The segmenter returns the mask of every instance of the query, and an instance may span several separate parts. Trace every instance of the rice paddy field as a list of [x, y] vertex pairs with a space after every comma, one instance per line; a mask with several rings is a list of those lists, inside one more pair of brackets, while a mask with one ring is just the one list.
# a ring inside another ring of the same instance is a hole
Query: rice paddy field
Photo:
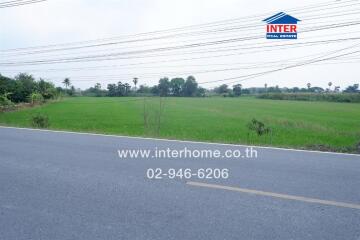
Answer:
[[[213, 142], [258, 145], [268, 145], [280, 147], [346, 152], [359, 152], [360, 136], [360, 104], [356, 103], [312, 102], [269, 100], [250, 97], [229, 98], [163, 98], [160, 102], [160, 98], [100, 98], [78, 97], [50, 103], [32, 108], [27, 108], [12, 112], [0, 113], [0, 126], [32, 127], [32, 118], [38, 114], [49, 116], [50, 129], [133, 136], [157, 137], [161, 138]], [[271, 129], [271, 133], [260, 136], [249, 129], [248, 125], [252, 118], [262, 122]]]

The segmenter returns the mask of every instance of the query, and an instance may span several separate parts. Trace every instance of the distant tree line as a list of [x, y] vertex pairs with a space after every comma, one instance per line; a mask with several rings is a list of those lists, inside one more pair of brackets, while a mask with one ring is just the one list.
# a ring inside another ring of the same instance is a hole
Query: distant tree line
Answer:
[[[320, 87], [312, 87], [310, 83], [307, 84], [307, 88], [298, 88], [300, 87], [286, 88], [288, 87], [281, 88], [278, 86], [274, 86], [268, 87], [267, 83], [263, 87], [259, 87], [243, 88], [241, 84], [234, 85], [231, 89], [227, 84], [223, 84], [209, 91], [215, 94], [220, 95], [233, 97], [239, 96], [244, 94], [247, 95], [255, 95], [269, 93], [340, 93], [340, 86], [335, 86], [332, 90], [332, 82], [329, 83], [329, 88], [325, 89]], [[342, 92], [345, 93], [360, 93], [359, 84], [356, 84], [349, 86]]]
[[360, 94], [358, 93], [319, 93], [315, 94], [309, 93], [263, 93], [265, 94], [261, 94], [257, 95], [257, 98], [267, 99], [278, 100], [285, 100], [306, 101], [318, 101], [337, 102], [356, 103], [360, 103]]
[[[133, 81], [134, 87], [127, 83], [118, 82], [117, 84], [108, 84], [106, 89], [102, 89], [100, 84], [98, 82], [95, 86], [83, 91], [83, 95], [88, 96], [99, 96], [97, 97], [106, 96], [114, 97], [133, 96], [162, 96], [185, 97], [196, 97], [215, 96], [215, 95], [227, 97], [238, 97], [242, 95], [255, 95], [271, 93], [340, 93], [340, 87], [336, 86], [332, 88], [332, 83], [327, 84], [330, 87], [325, 89], [320, 87], [312, 86], [311, 83], [306, 84], [305, 88], [294, 87], [292, 88], [281, 88], [278, 86], [269, 86], [266, 84], [262, 87], [243, 88], [242, 84], [236, 84], [232, 86], [225, 84], [219, 86], [212, 89], [206, 89], [199, 86], [194, 76], [190, 76], [185, 79], [183, 78], [176, 78], [170, 79], [166, 77], [160, 79], [157, 85], [152, 86], [140, 85], [138, 88], [139, 79], [134, 77]], [[346, 93], [359, 93], [359, 84], [355, 84], [347, 87], [343, 92]]]
[[[206, 89], [199, 86], [194, 76], [189, 76], [185, 79], [180, 77], [170, 79], [167, 77], [161, 78], [157, 84], [153, 86], [147, 86], [143, 84], [138, 86], [140, 80], [137, 78], [133, 78], [133, 87], [128, 83], [120, 82], [108, 85], [104, 90], [99, 82], [95, 86], [81, 92], [72, 85], [68, 77], [62, 82], [65, 88], [57, 87], [54, 84], [43, 79], [36, 80], [32, 75], [21, 73], [13, 78], [5, 77], [0, 74], [0, 102], [10, 102], [14, 103], [27, 102], [32, 103], [56, 98], [60, 96], [73, 96], [78, 95], [103, 97], [107, 96], [112, 97], [141, 96], [156, 96], [179, 97], [200, 97], [211, 96], [238, 97], [242, 95], [256, 95], [276, 93], [315, 93], [319, 94], [324, 93], [340, 93], [340, 86], [334, 86], [330, 81], [326, 89], [314, 86], [310, 83], [306, 83], [306, 87], [281, 88], [278, 86], [268, 86], [268, 84], [264, 84], [264, 87], [258, 87], [244, 88], [242, 84], [236, 84], [232, 86], [223, 84], [211, 89]], [[359, 84], [353, 84], [341, 92], [345, 93], [360, 93]]]
[[176, 78], [170, 79], [166, 77], [160, 79], [158, 84], [154, 86], [150, 87], [145, 85], [141, 85], [137, 87], [138, 82], [138, 78], [134, 78], [133, 82], [134, 84], [134, 89], [127, 83], [118, 82], [117, 84], [107, 84], [107, 90], [102, 90], [100, 85], [98, 82], [95, 86], [88, 89], [83, 92], [83, 95], [90, 96], [99, 96], [97, 97], [106, 96], [114, 97], [133, 96], [146, 95], [163, 96], [186, 97], [204, 97], [206, 93], [206, 89], [199, 87], [197, 81], [193, 76], [190, 76], [185, 79], [181, 78]]

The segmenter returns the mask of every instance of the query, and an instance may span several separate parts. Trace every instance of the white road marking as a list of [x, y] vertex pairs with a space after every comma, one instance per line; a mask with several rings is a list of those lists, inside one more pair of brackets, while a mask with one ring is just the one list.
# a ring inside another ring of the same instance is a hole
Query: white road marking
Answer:
[[242, 188], [227, 186], [219, 185], [188, 181], [186, 184], [191, 186], [207, 188], [224, 190], [244, 193], [270, 197], [283, 199], [290, 200], [299, 201], [303, 202], [319, 204], [333, 206], [347, 208], [356, 209], [360, 210], [360, 205], [358, 204], [347, 203], [334, 201], [324, 200], [320, 199], [310, 198], [299, 196], [283, 194], [262, 191]]
[[286, 151], [303, 152], [323, 154], [341, 155], [356, 156], [360, 158], [359, 154], [344, 153], [330, 152], [321, 151], [307, 150], [296, 149], [286, 148], [273, 147], [255, 146], [250, 145], [230, 144], [223, 143], [205, 142], [193, 141], [183, 140], [179, 140], [159, 138], [151, 138], [143, 137], [127, 136], [107, 134], [90, 133], [82, 132], [77, 132], [58, 130], [37, 129], [29, 128], [14, 127], [6, 126], [1, 126], [0, 124], [0, 128], [8, 129], [12, 129], [32, 131], [48, 132], [57, 133], [71, 134], [82, 135], [96, 136], [109, 137], [121, 138], [134, 139], [148, 140], [173, 142], [186, 143], [200, 144], [211, 145], [227, 146], [238, 147], [247, 147], [247, 148], [251, 147], [259, 149], [268, 149]]

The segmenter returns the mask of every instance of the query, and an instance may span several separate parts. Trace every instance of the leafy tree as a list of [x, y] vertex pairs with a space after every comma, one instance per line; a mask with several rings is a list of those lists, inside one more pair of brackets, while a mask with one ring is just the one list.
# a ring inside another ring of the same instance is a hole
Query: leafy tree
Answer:
[[99, 90], [101, 90], [101, 84], [100, 83], [96, 83], [94, 87], [94, 89]]
[[126, 92], [125, 87], [125, 85], [121, 82], [119, 81], [117, 85], [116, 92], [116, 96], [124, 96], [125, 94], [125, 90]]
[[182, 78], [175, 78], [171, 80], [170, 85], [170, 90], [173, 96], [178, 96], [176, 97], [182, 96], [183, 91], [185, 83], [185, 80]]
[[242, 85], [240, 84], [236, 84], [238, 85], [234, 85], [233, 88], [233, 92], [236, 97], [237, 95], [237, 97], [241, 95], [242, 91]]
[[196, 96], [199, 97], [205, 97], [206, 95], [206, 89], [201, 87], [198, 87], [196, 92]]
[[72, 85], [70, 89], [69, 94], [70, 96], [74, 96], [76, 94], [76, 90], [74, 86]]
[[224, 94], [229, 93], [230, 89], [229, 91], [228, 85], [224, 84], [220, 86], [216, 88], [215, 87], [215, 92], [219, 94]]
[[114, 97], [117, 96], [117, 88], [116, 84], [108, 84], [107, 88], [108, 90], [108, 94], [110, 97]]
[[46, 100], [55, 98], [57, 96], [57, 92], [55, 87], [54, 84], [53, 84], [42, 79], [40, 79], [40, 81], [38, 83], [38, 90], [39, 92], [43, 97]]
[[105, 91], [107, 90], [103, 90], [100, 88], [102, 88], [100, 83], [96, 83], [94, 87], [90, 87], [90, 88], [82, 92], [83, 94], [83, 95], [87, 96], [91, 96], [100, 97], [105, 96], [107, 92]]
[[320, 87], [312, 87], [311, 89], [313, 92], [320, 93], [324, 92], [324, 89]]
[[38, 86], [34, 79], [32, 75], [30, 75], [23, 73], [21, 73], [15, 77], [15, 88], [14, 88], [12, 93], [10, 96], [10, 100], [14, 102], [24, 102], [28, 101], [29, 98], [32, 93], [37, 91], [38, 90]]
[[275, 87], [269, 87], [267, 92], [272, 93], [280, 93], [281, 91], [281, 90], [277, 84]]
[[359, 89], [359, 84], [355, 84], [351, 86], [348, 86], [344, 91], [344, 92], [349, 93], [355, 93], [360, 92]]
[[151, 93], [151, 88], [145, 85], [140, 85], [138, 90], [136, 91], [139, 93], [147, 93], [147, 94]]
[[9, 92], [14, 92], [12, 91], [16, 88], [15, 84], [15, 81], [13, 79], [3, 76], [0, 73], [0, 94], [5, 94]]
[[158, 89], [160, 96], [168, 96], [170, 92], [170, 86], [171, 86], [170, 82], [168, 78], [163, 78], [159, 80]]
[[198, 84], [193, 76], [189, 76], [184, 84], [183, 89], [183, 95], [188, 97], [192, 97], [196, 95], [198, 88]]
[[160, 86], [156, 85], [152, 87], [151, 86], [150, 92], [154, 95], [160, 95], [160, 92], [159, 87]]

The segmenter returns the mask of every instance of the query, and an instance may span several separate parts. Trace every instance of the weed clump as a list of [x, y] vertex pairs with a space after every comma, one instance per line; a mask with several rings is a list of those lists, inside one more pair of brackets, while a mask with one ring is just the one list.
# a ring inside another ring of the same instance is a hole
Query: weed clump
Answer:
[[48, 128], [50, 125], [48, 116], [40, 114], [36, 114], [38, 115], [33, 116], [31, 120], [32, 126], [36, 128]]

